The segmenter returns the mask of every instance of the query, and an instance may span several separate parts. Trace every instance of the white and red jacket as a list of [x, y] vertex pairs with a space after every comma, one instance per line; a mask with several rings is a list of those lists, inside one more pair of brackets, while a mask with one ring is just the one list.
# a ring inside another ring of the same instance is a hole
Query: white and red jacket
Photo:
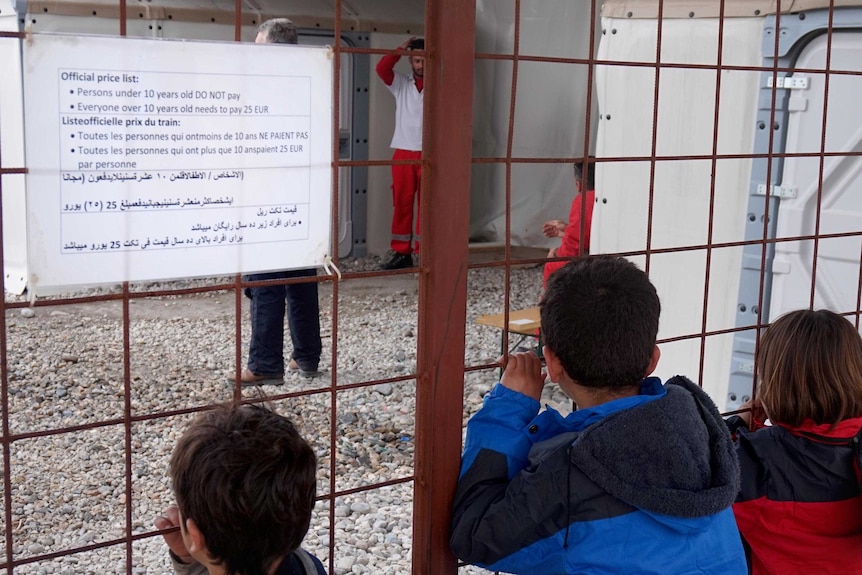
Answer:
[[423, 78], [417, 78], [413, 75], [408, 76], [392, 69], [401, 57], [397, 55], [386, 55], [381, 59], [376, 68], [377, 74], [392, 93], [396, 101], [395, 126], [391, 144], [391, 148], [412, 151], [422, 151], [423, 106], [424, 88]]

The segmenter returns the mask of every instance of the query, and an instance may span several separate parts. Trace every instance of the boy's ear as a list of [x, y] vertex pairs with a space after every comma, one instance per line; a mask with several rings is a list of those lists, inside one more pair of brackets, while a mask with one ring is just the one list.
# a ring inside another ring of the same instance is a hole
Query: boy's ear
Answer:
[[655, 345], [652, 354], [649, 365], [645, 374], [644, 373], [644, 377], [651, 375], [655, 370], [660, 359], [661, 353], [658, 345]]
[[546, 368], [550, 381], [556, 383], [560, 382], [564, 373], [564, 370], [558, 356], [546, 345], [541, 349], [546, 363]]
[[206, 545], [205, 538], [193, 519], [185, 519], [185, 525], [188, 536], [187, 547], [190, 554], [197, 554], [203, 551], [206, 552]]

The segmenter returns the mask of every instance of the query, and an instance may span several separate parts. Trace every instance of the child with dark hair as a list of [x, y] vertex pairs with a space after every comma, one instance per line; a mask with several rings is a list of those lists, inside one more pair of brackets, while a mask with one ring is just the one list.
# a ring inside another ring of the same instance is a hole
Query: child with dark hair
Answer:
[[164, 534], [175, 571], [180, 574], [199, 575], [326, 575], [321, 561], [299, 548], [308, 529], [316, 493], [316, 457], [310, 446], [300, 435], [290, 420], [260, 405], [235, 405], [230, 407], [221, 406], [200, 415], [180, 438], [171, 457], [170, 474], [177, 503], [155, 522], [157, 528], [166, 529], [179, 526], [180, 531]]
[[[741, 490], [733, 507], [754, 575], [795, 573], [862, 574], [862, 491], [860, 487], [860, 440], [862, 436], [862, 339], [854, 326], [843, 317], [827, 310], [798, 310], [782, 316], [766, 329], [757, 348], [755, 365], [759, 384], [757, 399], [742, 406], [753, 410], [728, 419], [729, 426], [737, 429], [737, 446], [742, 476]], [[753, 416], [755, 431], [744, 429]], [[762, 425], [767, 416], [773, 426]]]
[[531, 352], [510, 355], [500, 383], [486, 396], [483, 408], [469, 420], [453, 516], [450, 546], [460, 559], [493, 570], [534, 575], [609, 573], [731, 575], [746, 573], [745, 558], [731, 508], [739, 487], [739, 470], [729, 432], [711, 399], [696, 385], [679, 375], [663, 385], [658, 378], [649, 377], [660, 357], [656, 343], [660, 310], [659, 298], [647, 276], [627, 259], [606, 256], [577, 258], [552, 274], [540, 308], [547, 373], [579, 407], [565, 417], [550, 407], [539, 413], [545, 377], [539, 359]]

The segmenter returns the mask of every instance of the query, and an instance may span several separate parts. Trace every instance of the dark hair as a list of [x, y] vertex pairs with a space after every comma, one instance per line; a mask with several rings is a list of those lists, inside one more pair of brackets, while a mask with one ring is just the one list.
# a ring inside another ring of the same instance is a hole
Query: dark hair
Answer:
[[[583, 160], [579, 160], [574, 163], [575, 180], [582, 182], [582, 191], [595, 190], [595, 156], [589, 156]], [[586, 163], [586, 176], [583, 175], [584, 160]]]
[[541, 306], [541, 329], [544, 342], [558, 357], [568, 376], [582, 386], [593, 388], [621, 388], [639, 384], [645, 376], [651, 360], [657, 336], [660, 311], [660, 302], [654, 287], [644, 272], [624, 258], [608, 256], [582, 256], [574, 259], [551, 275]]
[[416, 38], [409, 43], [407, 47], [408, 50], [425, 50], [425, 44], [424, 39], [420, 38]]
[[797, 310], [781, 316], [764, 331], [757, 349], [756, 366], [760, 382], [759, 397], [771, 421], [797, 427], [807, 418], [818, 424], [837, 424], [846, 418], [862, 417], [862, 339], [854, 326], [845, 318], [828, 310]]
[[298, 44], [298, 33], [295, 25], [290, 19], [284, 18], [274, 18], [264, 21], [258, 28], [258, 32], [263, 33], [267, 43], [273, 43]]
[[198, 416], [178, 441], [170, 462], [170, 473], [177, 504], [183, 520], [193, 519], [204, 537], [206, 546], [213, 560], [224, 566], [229, 575], [265, 575], [273, 562], [299, 547], [308, 529], [316, 493], [316, 457], [310, 446], [300, 435], [290, 420], [258, 405], [219, 406]]

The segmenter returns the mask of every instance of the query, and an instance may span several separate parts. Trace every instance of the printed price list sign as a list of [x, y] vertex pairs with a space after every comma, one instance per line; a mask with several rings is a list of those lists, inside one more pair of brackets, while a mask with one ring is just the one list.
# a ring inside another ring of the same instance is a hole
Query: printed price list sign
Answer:
[[327, 48], [66, 36], [42, 34], [25, 47], [26, 136], [29, 173], [27, 179], [28, 247], [31, 288], [178, 278], [319, 266], [331, 246], [332, 67]]

